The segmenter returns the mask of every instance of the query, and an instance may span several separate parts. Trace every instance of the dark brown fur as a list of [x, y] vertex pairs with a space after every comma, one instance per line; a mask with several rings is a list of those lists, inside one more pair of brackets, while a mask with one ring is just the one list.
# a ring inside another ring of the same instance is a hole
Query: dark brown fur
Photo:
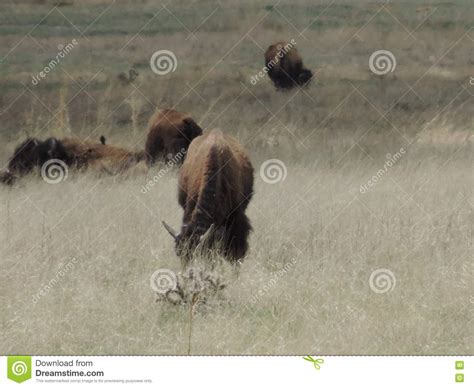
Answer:
[[[269, 47], [265, 53], [265, 66], [269, 69], [268, 74], [276, 88], [281, 89], [289, 89], [298, 86], [302, 86], [308, 83], [311, 79], [313, 74], [310, 69], [304, 68], [303, 61], [296, 48], [287, 42], [277, 42]], [[290, 49], [285, 53], [285, 47]]]
[[177, 154], [183, 150], [186, 152], [192, 140], [196, 137], [202, 135], [202, 130], [188, 114], [179, 112], [172, 109], [164, 109], [154, 114], [151, 118], [148, 125], [148, 134], [145, 147], [145, 152], [148, 166], [153, 165], [157, 160], [161, 159], [168, 161], [174, 158]]
[[180, 205], [184, 210], [183, 223], [180, 234], [176, 242], [176, 251], [179, 256], [190, 252], [198, 244], [200, 237], [204, 235], [212, 225], [212, 233], [205, 243], [210, 246], [218, 240], [222, 245], [223, 253], [226, 258], [232, 262], [240, 261], [246, 254], [248, 247], [247, 238], [252, 228], [245, 212], [253, 193], [253, 167], [244, 149], [236, 139], [219, 131], [215, 130], [206, 133], [194, 140], [191, 144], [185, 161], [180, 171], [178, 200]]
[[119, 147], [103, 144], [94, 143], [89, 141], [81, 141], [70, 138], [65, 138], [61, 140], [54, 138], [50, 138], [44, 141], [39, 140], [35, 138], [28, 138], [16, 148], [9, 162], [7, 171], [0, 175], [0, 182], [7, 184], [15, 183], [16, 179], [34, 171], [39, 168], [47, 161], [53, 159], [58, 159], [63, 161], [69, 168], [80, 169], [84, 169], [89, 167], [96, 168], [100, 170], [115, 173], [124, 171], [133, 165], [144, 159], [144, 151], [138, 152], [129, 151]]
[[30, 173], [36, 167], [40, 167], [47, 161], [51, 159], [59, 159], [70, 165], [72, 161], [71, 156], [60, 141], [55, 138], [49, 138], [45, 141], [41, 141], [35, 138], [27, 138], [24, 142], [19, 145], [14, 151], [13, 155], [8, 164], [8, 171], [9, 173], [19, 177]]

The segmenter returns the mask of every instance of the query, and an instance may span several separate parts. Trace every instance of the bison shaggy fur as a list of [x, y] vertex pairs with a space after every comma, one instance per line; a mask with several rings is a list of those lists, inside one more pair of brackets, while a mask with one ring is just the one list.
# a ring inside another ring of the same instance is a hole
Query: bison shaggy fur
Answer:
[[148, 125], [148, 134], [145, 146], [145, 153], [148, 166], [152, 165], [159, 159], [166, 161], [174, 160], [179, 153], [186, 152], [192, 140], [202, 134], [202, 130], [191, 117], [189, 114], [179, 112], [172, 109], [165, 109], [159, 111], [152, 116]]
[[268, 74], [271, 80], [277, 89], [290, 89], [296, 86], [302, 86], [308, 83], [313, 76], [312, 71], [304, 67], [302, 58], [293, 44], [286, 42], [278, 42], [270, 46], [269, 46], [265, 53], [265, 65], [268, 70]]
[[244, 149], [236, 139], [217, 130], [213, 130], [195, 139], [190, 145], [186, 159], [180, 171], [178, 201], [184, 212], [182, 225], [180, 233], [174, 236], [176, 244], [176, 253], [187, 262], [198, 244], [203, 242], [208, 248], [218, 243], [224, 256], [232, 263], [239, 263], [248, 250], [248, 236], [251, 230], [250, 222], [245, 212], [253, 193], [253, 167]]

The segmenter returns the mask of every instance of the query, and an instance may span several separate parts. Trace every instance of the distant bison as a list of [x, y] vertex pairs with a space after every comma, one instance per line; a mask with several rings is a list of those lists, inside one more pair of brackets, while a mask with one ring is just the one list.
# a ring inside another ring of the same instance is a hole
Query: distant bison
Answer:
[[265, 53], [265, 65], [268, 70], [268, 75], [277, 89], [289, 89], [298, 86], [302, 86], [308, 83], [311, 79], [313, 75], [311, 71], [303, 66], [303, 61], [296, 48], [293, 40], [291, 43], [287, 42], [278, 42], [270, 46]]
[[144, 151], [138, 152], [128, 151], [122, 148], [105, 144], [105, 139], [102, 135], [100, 144], [88, 141], [83, 141], [70, 138], [59, 139], [52, 137], [42, 141], [36, 138], [28, 138], [16, 148], [8, 164], [7, 171], [0, 175], [0, 180], [2, 183], [11, 184], [18, 178], [30, 173], [44, 165], [48, 160], [57, 159], [65, 163], [69, 168], [80, 169], [91, 167], [102, 171], [115, 173], [124, 171], [144, 158]]
[[145, 147], [146, 158], [148, 166], [152, 165], [159, 159], [166, 161], [172, 160], [180, 151], [188, 149], [189, 145], [193, 139], [202, 134], [202, 130], [188, 114], [182, 113], [172, 109], [164, 109], [154, 114], [149, 121], [148, 130], [148, 134]]
[[188, 262], [197, 246], [210, 247], [217, 243], [221, 244], [223, 254], [231, 263], [239, 263], [246, 253], [248, 248], [247, 238], [251, 230], [251, 225], [245, 211], [253, 193], [253, 167], [246, 153], [237, 140], [217, 130], [213, 130], [195, 139], [190, 145], [187, 157], [180, 171], [178, 201], [184, 212], [181, 231], [178, 235], [166, 222], [162, 223], [175, 240], [176, 254], [184, 259], [184, 263]]

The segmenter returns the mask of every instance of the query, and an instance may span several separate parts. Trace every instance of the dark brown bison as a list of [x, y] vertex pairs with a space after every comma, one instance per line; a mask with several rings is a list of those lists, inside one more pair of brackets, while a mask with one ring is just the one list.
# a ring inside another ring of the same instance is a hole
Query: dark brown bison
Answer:
[[174, 160], [177, 155], [184, 150], [186, 152], [192, 140], [202, 134], [202, 130], [188, 114], [182, 113], [172, 109], [164, 109], [154, 114], [151, 118], [148, 125], [148, 134], [145, 147], [145, 152], [148, 166], [152, 165], [159, 159], [167, 161]]
[[289, 89], [298, 86], [302, 86], [308, 83], [313, 76], [312, 71], [304, 67], [302, 59], [293, 42], [278, 42], [270, 46], [265, 53], [265, 66], [268, 70], [268, 75], [277, 89]]
[[251, 230], [251, 226], [245, 212], [253, 193], [253, 167], [244, 149], [236, 139], [217, 130], [213, 130], [195, 139], [190, 145], [186, 159], [180, 171], [178, 201], [184, 212], [182, 227], [179, 235], [163, 221], [165, 227], [175, 240], [177, 255], [183, 258], [183, 262], [187, 263], [198, 245], [210, 247], [216, 244], [221, 248], [224, 256], [232, 263], [239, 263], [246, 253], [248, 248], [247, 238]]
[[9, 173], [19, 177], [30, 173], [34, 168], [42, 165], [47, 161], [51, 159], [59, 159], [70, 165], [72, 161], [71, 156], [62, 143], [57, 139], [52, 137], [44, 141], [41, 141], [36, 138], [28, 138], [15, 149], [13, 155], [8, 164], [8, 171]]
[[133, 165], [144, 159], [144, 151], [138, 152], [128, 151], [122, 148], [105, 144], [105, 139], [102, 135], [100, 144], [88, 141], [82, 141], [70, 138], [59, 139], [52, 137], [42, 141], [36, 138], [28, 138], [16, 148], [8, 164], [7, 171], [0, 175], [0, 180], [2, 183], [11, 184], [18, 178], [30, 173], [44, 165], [48, 160], [57, 159], [65, 163], [69, 168], [80, 169], [84, 169], [90, 167], [103, 171], [116, 173], [124, 171]]

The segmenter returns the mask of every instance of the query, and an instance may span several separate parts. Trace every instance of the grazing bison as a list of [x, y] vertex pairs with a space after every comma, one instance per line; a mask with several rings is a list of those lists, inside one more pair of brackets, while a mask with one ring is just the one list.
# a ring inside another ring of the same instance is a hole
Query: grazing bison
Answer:
[[49, 160], [54, 159], [58, 159], [64, 162], [69, 168], [80, 169], [84, 169], [90, 167], [103, 171], [115, 173], [124, 171], [133, 165], [144, 159], [144, 151], [138, 152], [129, 151], [122, 148], [105, 144], [105, 139], [102, 135], [101, 140], [101, 144], [94, 143], [89, 141], [81, 141], [69, 138], [65, 138], [60, 140], [53, 137], [43, 141], [36, 138], [28, 138], [16, 148], [8, 164], [7, 171], [0, 175], [0, 182], [7, 184], [13, 184], [16, 179], [34, 171], [35, 169], [40, 168]]
[[290, 89], [296, 86], [302, 86], [308, 83], [311, 79], [313, 75], [311, 71], [303, 66], [303, 61], [292, 41], [291, 43], [285, 42], [278, 42], [270, 46], [265, 53], [265, 66], [268, 70], [268, 75], [277, 89]]
[[247, 238], [251, 230], [251, 225], [245, 213], [246, 208], [253, 194], [253, 167], [246, 153], [237, 140], [217, 130], [213, 130], [195, 139], [190, 145], [187, 157], [180, 171], [178, 201], [184, 212], [182, 227], [179, 235], [163, 221], [165, 227], [175, 240], [175, 246], [177, 255], [183, 258], [183, 263], [187, 263], [192, 256], [193, 250], [199, 245], [209, 247], [220, 242], [223, 254], [231, 263], [240, 263], [248, 248]]
[[172, 109], [164, 109], [154, 114], [151, 118], [148, 126], [149, 130], [145, 147], [145, 152], [148, 166], [153, 165], [158, 158], [167, 161], [174, 159], [177, 154], [183, 150], [187, 150], [192, 140], [202, 134], [202, 130], [188, 114], [182, 113]]

